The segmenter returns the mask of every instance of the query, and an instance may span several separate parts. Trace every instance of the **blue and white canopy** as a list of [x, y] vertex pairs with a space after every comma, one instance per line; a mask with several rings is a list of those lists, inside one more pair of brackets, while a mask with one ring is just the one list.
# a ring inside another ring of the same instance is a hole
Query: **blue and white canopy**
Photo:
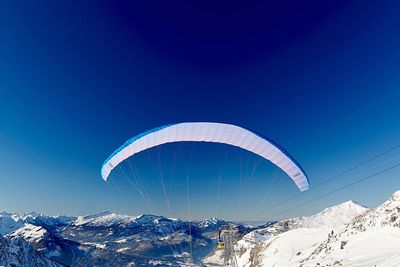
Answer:
[[222, 143], [242, 148], [258, 155], [272, 162], [290, 176], [301, 192], [309, 189], [309, 184], [307, 176], [301, 167], [287, 151], [270, 140], [261, 135], [247, 129], [237, 126], [223, 123], [201, 122], [188, 122], [183, 123], [171, 124], [153, 129], [140, 134], [132, 138], [119, 148], [104, 162], [101, 172], [102, 177], [105, 181], [113, 169], [124, 160], [140, 152], [163, 144], [175, 142], [207, 142]]

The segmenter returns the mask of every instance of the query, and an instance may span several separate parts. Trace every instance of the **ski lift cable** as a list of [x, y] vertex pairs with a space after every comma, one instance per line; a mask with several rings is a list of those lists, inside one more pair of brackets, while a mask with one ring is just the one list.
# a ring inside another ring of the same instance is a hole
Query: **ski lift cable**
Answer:
[[266, 220], [269, 220], [279, 215], [281, 215], [296, 209], [314, 202], [328, 196], [343, 190], [347, 188], [373, 178], [379, 175], [394, 169], [400, 166], [400, 163], [398, 163], [394, 165], [377, 172], [367, 176], [360, 178], [353, 182], [343, 186], [312, 199], [301, 203], [293, 207], [284, 210], [271, 216], [266, 218]]
[[[305, 193], [308, 192], [312, 191], [341, 177], [344, 175], [349, 173], [356, 169], [381, 157], [399, 148], [400, 148], [400, 144], [397, 145], [392, 147], [368, 159], [359, 163], [352, 167], [343, 171], [336, 175], [314, 186], [309, 188], [306, 192], [300, 193], [297, 194], [278, 203], [269, 208], [273, 209], [278, 207], [292, 200], [296, 199]], [[253, 216], [260, 214], [258, 213]]]
[[[395, 156], [390, 159], [380, 163], [377, 165], [375, 165], [370, 168], [365, 167], [367, 168], [360, 170], [363, 172], [357, 172], [356, 174], [352, 174], [354, 175], [353, 178], [355, 175], [359, 175], [362, 176], [372, 172], [374, 172], [387, 165], [397, 161], [400, 157], [400, 154]], [[253, 217], [257, 215], [258, 214], [254, 214]], [[262, 211], [258, 212], [260, 213], [264, 211]], [[272, 210], [274, 208], [273, 206]], [[263, 210], [265, 211], [267, 210]]]

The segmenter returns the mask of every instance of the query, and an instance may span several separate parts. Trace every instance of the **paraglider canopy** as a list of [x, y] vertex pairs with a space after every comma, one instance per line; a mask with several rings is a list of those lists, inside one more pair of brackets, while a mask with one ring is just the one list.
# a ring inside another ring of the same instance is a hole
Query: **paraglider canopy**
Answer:
[[293, 157], [285, 150], [271, 140], [262, 135], [248, 129], [229, 124], [209, 122], [187, 122], [167, 125], [150, 130], [140, 134], [130, 139], [113, 153], [104, 163], [101, 170], [102, 178], [106, 181], [112, 170], [119, 164], [126, 159], [142, 151], [164, 144], [175, 142], [210, 142], [227, 144], [241, 148], [254, 153], [272, 162], [286, 173], [296, 184], [300, 191], [304, 191], [309, 188], [309, 184], [307, 176], [301, 167]]

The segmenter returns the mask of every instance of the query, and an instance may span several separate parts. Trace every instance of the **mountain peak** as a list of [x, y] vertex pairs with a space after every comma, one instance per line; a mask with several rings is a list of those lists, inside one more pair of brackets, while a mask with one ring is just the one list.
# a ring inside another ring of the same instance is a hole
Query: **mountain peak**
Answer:
[[364, 211], [369, 208], [359, 203], [352, 200], [349, 200], [344, 202], [327, 208], [322, 211], [321, 213], [326, 212], [331, 212], [337, 210], [355, 210]]
[[109, 215], [113, 214], [109, 211], [103, 211], [101, 212], [90, 215], [85, 216], [81, 216], [86, 219], [92, 219]]
[[300, 228], [328, 228], [337, 230], [344, 227], [348, 223], [354, 218], [366, 212], [369, 209], [353, 201], [349, 200], [340, 204], [326, 208], [320, 212], [316, 214], [310, 216], [306, 216], [294, 218], [289, 219], [281, 221], [266, 228], [270, 232], [276, 235], [277, 234], [293, 229]]

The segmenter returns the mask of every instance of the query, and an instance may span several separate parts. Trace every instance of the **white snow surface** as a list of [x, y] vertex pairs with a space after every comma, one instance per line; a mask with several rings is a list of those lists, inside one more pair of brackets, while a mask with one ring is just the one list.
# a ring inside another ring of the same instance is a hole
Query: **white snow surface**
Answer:
[[[298, 265], [300, 260], [304, 259], [306, 254], [294, 257], [292, 256], [301, 251], [308, 251], [310, 254], [320, 242], [324, 241], [332, 230], [337, 231], [345, 227], [345, 224], [349, 222], [357, 216], [366, 212], [367, 208], [353, 201], [348, 201], [341, 204], [327, 208], [320, 212], [314, 215], [289, 219], [281, 221], [266, 228], [256, 230], [249, 233], [237, 242], [236, 249], [239, 256], [238, 261], [239, 266], [252, 266], [250, 261], [251, 255], [256, 250], [264, 249], [268, 248], [261, 258], [268, 257], [270, 264], [265, 266], [290, 266], [290, 264]], [[206, 258], [203, 262], [207, 264], [222, 264], [223, 258], [217, 250], [216, 253]], [[271, 260], [271, 254], [275, 256], [276, 260]], [[287, 254], [291, 255], [289, 258]]]
[[221, 221], [215, 217], [213, 217], [209, 219], [206, 219], [200, 222], [199, 225], [201, 227], [205, 228], [218, 225], [218, 223]]
[[50, 226], [63, 224], [67, 224], [75, 220], [75, 217], [65, 216], [50, 216], [44, 215], [37, 213], [32, 212], [30, 213], [24, 213], [20, 214], [18, 213], [14, 213], [0, 212], [0, 235], [4, 236], [13, 232], [26, 226], [30, 227], [34, 224], [44, 224]]
[[[372, 266], [400, 266], [400, 191], [397, 191], [383, 204], [371, 210], [353, 201], [348, 201], [332, 207], [327, 208], [314, 215], [295, 218], [284, 220], [265, 228], [253, 231], [244, 236], [237, 242], [236, 251], [239, 266], [299, 266], [303, 267], [314, 266]], [[43, 227], [34, 225], [33, 222], [45, 222], [49, 225], [60, 225], [70, 223], [76, 226], [86, 225], [101, 226], [111, 226], [116, 224], [128, 226], [134, 225], [145, 226], [146, 224], [157, 225], [153, 230], [168, 233], [167, 238], [172, 238], [173, 228], [168, 228], [164, 218], [152, 215], [129, 216], [105, 212], [93, 215], [76, 217], [60, 216], [53, 217], [35, 213], [19, 214], [2, 212], [0, 216], [0, 235], [7, 237], [1, 241], [9, 256], [6, 260], [21, 261], [20, 256], [16, 256], [13, 242], [19, 246], [26, 246], [23, 240], [27, 240], [32, 244], [43, 239], [47, 232]], [[203, 261], [207, 266], [213, 266], [221, 264], [223, 260], [222, 250], [218, 250]], [[199, 222], [199, 227], [210, 227], [217, 226], [219, 222], [215, 217]], [[122, 244], [120, 252], [128, 248], [122, 245], [129, 239], [122, 238], [115, 241]], [[86, 243], [82, 245], [94, 245], [104, 249], [107, 245], [100, 243], [93, 244]], [[162, 265], [162, 260], [151, 263], [155, 265]], [[183, 233], [177, 233], [181, 238], [185, 237]], [[38, 257], [35, 251], [33, 258]], [[175, 224], [180, 220], [173, 220]], [[27, 251], [31, 249], [27, 245]]]
[[318, 228], [323, 227], [327, 228], [336, 229], [344, 226], [355, 217], [365, 212], [369, 209], [355, 202], [351, 201], [347, 201], [341, 204], [327, 208], [318, 213], [314, 215], [302, 217], [294, 218], [282, 221], [274, 225], [270, 229], [272, 230], [282, 226], [282, 225], [287, 224], [289, 229], [306, 228]]
[[285, 220], [267, 228], [254, 231], [246, 235], [237, 243], [236, 250], [239, 266], [299, 266], [303, 267], [314, 266], [352, 266], [356, 267], [381, 266], [400, 266], [400, 191], [397, 191], [384, 203], [376, 208], [370, 210], [356, 203], [350, 201], [324, 210], [316, 215]]
[[26, 223], [24, 227], [22, 227], [15, 231], [9, 234], [10, 237], [15, 237], [19, 236], [23, 238], [32, 244], [33, 243], [37, 243], [42, 240], [47, 233], [47, 230], [40, 226], [36, 226], [28, 223]]
[[223, 250], [219, 249], [220, 250], [216, 250], [215, 253], [207, 257], [203, 260], [203, 263], [207, 266], [222, 266], [223, 264], [224, 257], [223, 256]]
[[[252, 258], [257, 258], [262, 265], [263, 266], [299, 266], [302, 260], [303, 260], [318, 246], [319, 242], [324, 241], [329, 231], [325, 228], [316, 229], [308, 228], [299, 228], [278, 235], [265, 242], [261, 242], [253, 246], [251, 250], [246, 250], [246, 253], [241, 256], [238, 261], [239, 266], [253, 266], [250, 264], [257, 262]], [[258, 249], [259, 253], [256, 252]]]
[[341, 231], [324, 241], [310, 256], [307, 262], [339, 262], [344, 265], [351, 266], [400, 266], [399, 256], [400, 252], [400, 191], [396, 191], [386, 202], [376, 208], [372, 209], [357, 217]]
[[77, 226], [86, 224], [95, 225], [102, 225], [107, 226], [118, 223], [125, 222], [131, 219], [131, 217], [127, 215], [116, 214], [108, 212], [103, 212], [98, 214], [86, 216], [79, 216], [74, 223]]
[[[331, 238], [329, 242], [325, 242], [317, 251], [322, 248], [322, 252], [317, 252], [316, 254], [312, 254], [310, 258], [305, 260], [304, 266], [314, 266], [318, 263], [324, 266], [331, 266], [336, 262], [338, 265], [360, 267], [369, 266], [400, 266], [400, 228], [387, 226], [382, 228], [373, 228], [364, 232], [354, 233], [351, 238]], [[341, 248], [342, 242], [346, 242], [346, 244]], [[328, 251], [324, 251], [327, 247]]]
[[152, 221], [157, 224], [160, 217], [152, 215], [146, 215], [132, 216], [120, 214], [117, 214], [109, 212], [103, 212], [98, 214], [86, 216], [79, 216], [74, 223], [77, 226], [81, 225], [104, 226], [109, 226], [117, 224], [132, 224], [130, 223], [141, 224], [148, 223]]

